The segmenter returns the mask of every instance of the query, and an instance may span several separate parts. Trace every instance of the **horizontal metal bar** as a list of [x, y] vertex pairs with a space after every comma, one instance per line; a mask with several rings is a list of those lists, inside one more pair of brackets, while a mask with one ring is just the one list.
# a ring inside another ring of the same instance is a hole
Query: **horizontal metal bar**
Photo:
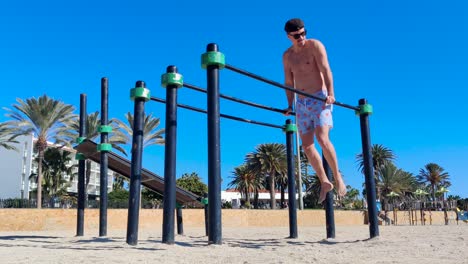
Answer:
[[[273, 81], [252, 73], [246, 71], [227, 64], [226, 63], [225, 68], [246, 76], [250, 77], [277, 87], [285, 89], [301, 95], [325, 102], [327, 100], [298, 90], [292, 87], [287, 86], [277, 82]], [[359, 107], [357, 107], [342, 103], [336, 101], [332, 104], [357, 111], [360, 111]]]
[[[256, 121], [242, 118], [224, 114], [220, 114], [220, 117], [248, 123], [259, 125], [276, 128], [282, 129], [285, 127], [273, 124]], [[177, 104], [177, 106], [183, 108], [202, 113], [207, 113], [207, 111], [202, 109], [182, 104]], [[154, 101], [162, 103], [166, 103], [167, 102], [163, 99], [155, 97], [151, 97], [151, 100]]]
[[[220, 93], [220, 97], [229, 100], [258, 108], [272, 111], [280, 113], [284, 113], [284, 109], [280, 109], [263, 105], [251, 102], [233, 97], [221, 94]], [[208, 92], [204, 89], [184, 82], [183, 86], [190, 89], [201, 92], [206, 93]], [[290, 116], [291, 115], [295, 116], [295, 112], [290, 112]]]

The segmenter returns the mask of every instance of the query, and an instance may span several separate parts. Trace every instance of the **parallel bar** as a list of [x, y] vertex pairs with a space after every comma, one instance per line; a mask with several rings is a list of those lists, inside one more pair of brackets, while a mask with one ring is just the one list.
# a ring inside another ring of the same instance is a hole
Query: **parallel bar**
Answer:
[[[294, 131], [287, 131], [286, 134], [287, 165], [288, 173], [287, 171], [288, 179], [288, 189], [289, 225], [290, 234], [289, 238], [298, 238], [297, 225], [297, 212], [296, 199], [295, 176], [294, 151], [294, 141], [293, 143]], [[286, 126], [292, 124], [291, 119], [286, 119]]]
[[[79, 160], [78, 175], [78, 194], [77, 217], [77, 232], [76, 236], [84, 236], [84, 220], [85, 198], [85, 160], [81, 159]], [[87, 99], [86, 94], [80, 94], [80, 109], [79, 132], [79, 137], [84, 137], [86, 133], [87, 105]]]
[[[99, 236], [107, 236], [107, 215], [108, 195], [107, 191], [108, 181], [108, 155], [107, 151], [101, 151], [100, 176], [100, 205], [99, 210], [100, 214], [99, 223]], [[104, 126], [108, 125], [108, 78], [101, 78], [101, 125]], [[109, 143], [108, 137], [108, 133], [101, 133], [101, 143]]]
[[[326, 101], [326, 99], [315, 96], [298, 90], [293, 88], [293, 87], [286, 86], [280, 83], [264, 78], [260, 76], [226, 64], [225, 68], [241, 74], [258, 80], [272, 85], [277, 87], [282, 88], [307, 97], [313, 98], [317, 100]], [[357, 111], [360, 109], [357, 107], [338, 102], [334, 102], [334, 104], [339, 106]]]
[[[221, 117], [242, 122], [244, 122], [259, 125], [276, 128], [281, 129], [283, 129], [283, 126], [267, 123], [242, 118], [224, 114], [220, 114], [220, 118]], [[207, 111], [202, 109], [182, 104], [177, 104], [177, 106], [186, 109], [202, 113], [207, 113]], [[166, 103], [167, 102], [163, 99], [155, 97], [151, 97], [151, 100], [154, 101], [162, 103]]]
[[[220, 115], [219, 92], [219, 65], [207, 65], [207, 100], [208, 152], [208, 188], [209, 210], [209, 229], [208, 242], [214, 244], [222, 244], [221, 204], [221, 172], [220, 141]], [[216, 44], [212, 43], [207, 45], [206, 52], [218, 52], [218, 48]]]
[[[221, 94], [220, 95], [221, 98], [229, 100], [258, 108], [272, 111], [280, 113], [284, 113], [284, 109], [280, 109], [259, 104], [240, 99], [233, 97]], [[190, 89], [197, 91], [206, 93], [207, 91], [204, 89], [190, 84], [184, 83], [183, 86]], [[290, 115], [295, 115], [295, 112], [291, 112]]]
[[[369, 114], [365, 113], [360, 115], [360, 121], [361, 133], [364, 167], [366, 192], [368, 207], [369, 229], [371, 238], [379, 236], [379, 232], [377, 215], [376, 194], [376, 188], [374, 176], [373, 161], [371, 149], [370, 131], [368, 118]], [[359, 106], [367, 104], [366, 99], [359, 99]]]
[[[164, 187], [163, 210], [163, 231], [162, 242], [166, 244], [174, 244], [174, 221], [175, 217], [174, 213], [176, 202], [176, 148], [177, 126], [177, 85], [173, 84], [169, 84], [166, 88], [166, 96], [167, 100], [166, 107], [166, 117], [165, 132], [166, 136], [165, 149], [164, 176]], [[177, 73], [177, 68], [174, 66], [168, 66], [166, 72], [169, 73]]]

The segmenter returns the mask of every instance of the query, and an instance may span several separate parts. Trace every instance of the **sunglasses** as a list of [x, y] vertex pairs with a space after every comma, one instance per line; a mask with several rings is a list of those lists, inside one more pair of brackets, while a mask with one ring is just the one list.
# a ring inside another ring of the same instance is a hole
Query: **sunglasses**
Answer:
[[307, 30], [304, 30], [303, 32], [295, 34], [291, 34], [293, 35], [289, 34], [289, 35], [295, 39], [299, 39], [302, 35], [303, 38], [307, 33]]

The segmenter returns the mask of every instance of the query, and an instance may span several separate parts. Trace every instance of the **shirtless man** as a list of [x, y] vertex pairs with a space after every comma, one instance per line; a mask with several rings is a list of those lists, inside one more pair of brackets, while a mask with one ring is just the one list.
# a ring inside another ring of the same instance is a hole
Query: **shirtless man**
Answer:
[[[346, 187], [339, 170], [335, 149], [329, 138], [329, 131], [333, 125], [332, 114], [332, 105], [335, 101], [332, 73], [328, 61], [326, 51], [324, 46], [320, 41], [313, 39], [306, 39], [306, 31], [302, 19], [294, 18], [286, 22], [285, 29], [288, 39], [292, 42], [292, 46], [285, 51], [283, 55], [283, 62], [285, 77], [285, 85], [295, 88], [306, 93], [314, 95], [321, 98], [326, 99], [326, 102], [303, 96], [298, 94], [296, 106], [296, 116], [298, 123], [298, 127], [304, 151], [307, 156], [310, 163], [317, 174], [321, 184], [321, 189], [319, 199], [319, 204], [324, 201], [327, 193], [336, 187], [337, 191], [338, 195], [342, 197], [346, 194]], [[314, 145], [314, 136], [321, 147], [324, 155], [333, 172], [335, 182], [335, 186], [329, 181], [324, 170], [321, 158]], [[286, 90], [288, 107], [285, 111], [285, 115], [289, 115], [293, 108], [294, 92]]]

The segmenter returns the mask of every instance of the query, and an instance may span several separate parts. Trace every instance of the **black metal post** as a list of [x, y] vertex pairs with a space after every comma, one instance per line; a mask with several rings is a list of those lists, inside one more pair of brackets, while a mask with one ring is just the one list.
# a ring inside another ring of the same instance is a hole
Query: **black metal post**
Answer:
[[[100, 167], [100, 207], [99, 236], [107, 236], [107, 215], [108, 195], [107, 191], [108, 181], [108, 156], [107, 151], [100, 151], [101, 158]], [[101, 80], [101, 126], [108, 126], [108, 79], [104, 77]], [[108, 133], [101, 133], [101, 143], [108, 144]]]
[[[145, 98], [141, 97], [135, 97], [134, 116], [133, 131], [132, 148], [131, 169], [130, 188], [129, 207], [128, 211], [127, 234], [126, 242], [131, 245], [136, 245], [138, 242], [138, 230], [139, 216], [140, 200], [141, 182], [142, 160], [143, 144], [144, 112]], [[136, 81], [136, 88], [145, 88], [145, 83], [142, 81]]]
[[[80, 159], [78, 163], [78, 191], [77, 226], [77, 236], [84, 236], [84, 219], [85, 197], [85, 159]], [[79, 137], [82, 138], [86, 133], [87, 106], [87, 99], [86, 94], [80, 94], [80, 109], [79, 132]]]
[[204, 210], [205, 228], [205, 235], [208, 236], [209, 236], [209, 214], [208, 199], [208, 195], [206, 192], [202, 201], [204, 205]]
[[[208, 237], [209, 243], [218, 244], [222, 244], [221, 206], [221, 192], [220, 143], [220, 128], [219, 83], [219, 65], [207, 65], [207, 97], [208, 125], [208, 176], [209, 224], [209, 233]], [[213, 43], [207, 45], [207, 52], [218, 52], [218, 46]]]
[[[335, 227], [334, 212], [334, 208], [333, 203], [334, 205], [333, 189], [326, 194], [326, 198], [324, 202], [325, 204], [326, 226], [327, 239], [328, 238], [335, 238]], [[333, 183], [333, 178], [331, 169], [323, 154], [322, 155], [322, 162], [324, 169], [325, 172], [329, 181]]]
[[[371, 148], [369, 121], [368, 119], [369, 113], [360, 113], [360, 120], [361, 134], [363, 155], [364, 167], [365, 180], [366, 192], [368, 207], [369, 229], [371, 238], [379, 236], [379, 232], [377, 216], [376, 193], [376, 188], [374, 176], [373, 162]], [[366, 99], [359, 99], [359, 106], [361, 107], [367, 104]]]
[[183, 223], [182, 206], [180, 205], [178, 205], [176, 210], [177, 214], [177, 231], [178, 235], [182, 235], [184, 234], [183, 227]]
[[[163, 231], [162, 242], [168, 244], [174, 244], [174, 225], [176, 198], [176, 149], [177, 115], [177, 85], [173, 84], [168, 84], [166, 87], [166, 120], [165, 131], [166, 137], [165, 146], [164, 179], [164, 190], [163, 213]], [[168, 66], [166, 72], [169, 73], [177, 73], [177, 68], [174, 66]]]
[[[290, 238], [298, 238], [297, 225], [297, 213], [296, 198], [295, 175], [294, 152], [294, 148], [293, 137], [294, 131], [290, 129], [286, 129], [286, 142], [287, 158], [288, 180], [288, 196], [289, 218], [289, 222]], [[292, 122], [291, 119], [286, 119], [286, 127], [291, 126]]]

